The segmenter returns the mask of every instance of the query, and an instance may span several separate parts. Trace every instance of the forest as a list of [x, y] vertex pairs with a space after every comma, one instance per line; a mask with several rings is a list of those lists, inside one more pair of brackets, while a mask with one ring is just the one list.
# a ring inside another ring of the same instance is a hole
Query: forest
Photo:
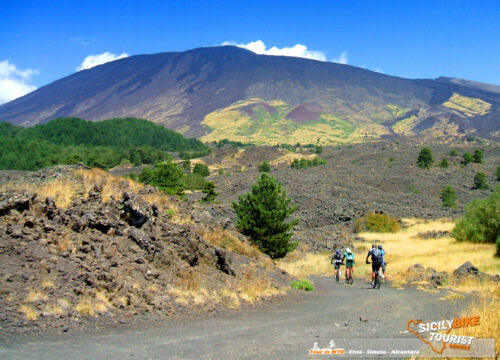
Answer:
[[181, 158], [187, 159], [207, 155], [211, 149], [195, 138], [186, 138], [174, 131], [153, 123], [147, 120], [134, 118], [112, 119], [96, 122], [88, 121], [77, 118], [59, 118], [46, 123], [27, 128], [0, 121], [0, 169], [29, 170], [37, 170], [47, 166], [51, 166], [59, 164], [75, 164], [81, 162], [89, 166], [107, 169], [120, 164], [130, 163], [134, 165], [149, 164], [159, 161], [169, 159], [171, 152], [178, 152]]

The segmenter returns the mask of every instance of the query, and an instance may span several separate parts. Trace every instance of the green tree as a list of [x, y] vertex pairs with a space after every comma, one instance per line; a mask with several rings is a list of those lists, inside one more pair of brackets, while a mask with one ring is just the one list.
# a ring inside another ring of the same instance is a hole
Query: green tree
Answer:
[[449, 155], [452, 157], [454, 157], [458, 156], [458, 153], [456, 149], [453, 149], [451, 150]]
[[496, 243], [497, 247], [497, 256], [500, 256], [499, 250], [500, 228], [500, 185], [497, 185], [493, 193], [488, 197], [484, 199], [474, 199], [466, 205], [466, 210], [463, 218], [457, 222], [452, 232], [452, 236], [459, 241], [468, 241], [482, 243]]
[[323, 151], [323, 149], [321, 145], [316, 145], [315, 147], [315, 151], [313, 151], [317, 154], [321, 154]]
[[480, 149], [476, 149], [473, 154], [473, 159], [475, 163], [482, 163], [483, 161], [483, 157], [484, 157], [483, 153]]
[[191, 169], [191, 161], [188, 159], [183, 161], [183, 169], [188, 173], [190, 173]]
[[155, 168], [147, 167], [144, 168], [139, 175], [139, 181], [158, 187], [160, 190], [173, 195], [182, 195], [186, 185], [182, 180], [184, 175], [183, 170], [178, 164], [169, 159], [155, 164]]
[[218, 194], [215, 190], [215, 184], [211, 181], [208, 182], [206, 182], [205, 186], [202, 191], [205, 195], [202, 199], [201, 201], [204, 202], [214, 202]]
[[463, 155], [462, 165], [465, 166], [470, 163], [474, 162], [474, 158], [473, 155], [467, 152], [466, 151]]
[[447, 158], [443, 158], [439, 164], [440, 167], [443, 168], [448, 168], [449, 164], [448, 160]]
[[456, 208], [457, 206], [456, 204], [457, 196], [456, 192], [451, 185], [447, 184], [441, 191], [440, 197], [442, 201], [442, 207], [447, 207]]
[[297, 206], [290, 206], [291, 199], [287, 197], [286, 191], [282, 189], [282, 183], [276, 183], [274, 178], [264, 172], [256, 184], [252, 185], [251, 192], [244, 195], [239, 195], [239, 202], [233, 202], [232, 206], [236, 212], [238, 219], [237, 225], [245, 235], [249, 236], [251, 241], [258, 246], [260, 250], [267, 254], [272, 258], [280, 258], [296, 248], [297, 243], [289, 241], [293, 234], [293, 227], [298, 223], [298, 219], [286, 221], [298, 208]]
[[417, 165], [422, 168], [425, 169], [429, 169], [432, 165], [434, 161], [431, 149], [428, 147], [423, 147], [420, 151], [417, 161]]
[[485, 171], [480, 170], [475, 176], [474, 179], [474, 188], [477, 189], [482, 189], [484, 190], [489, 188], [489, 186], [486, 175], [484, 172]]
[[270, 166], [269, 162], [268, 162], [264, 160], [258, 166], [259, 173], [260, 172], [270, 172], [271, 169]]
[[193, 174], [198, 174], [202, 176], [202, 177], [206, 177], [210, 175], [210, 173], [207, 165], [203, 163], [196, 163], [194, 166], [193, 170]]

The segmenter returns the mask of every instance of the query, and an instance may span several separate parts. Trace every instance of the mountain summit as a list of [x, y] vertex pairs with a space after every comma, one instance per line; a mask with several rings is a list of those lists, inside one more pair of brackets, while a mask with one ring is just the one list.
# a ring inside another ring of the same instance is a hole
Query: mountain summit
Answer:
[[410, 135], [455, 137], [472, 134], [483, 137], [500, 138], [500, 87], [465, 80], [442, 77], [434, 80], [412, 80], [387, 75], [347, 65], [291, 57], [258, 55], [250, 51], [232, 46], [195, 48], [188, 51], [131, 56], [78, 72], [43, 87], [25, 96], [0, 106], [0, 120], [23, 126], [31, 126], [59, 117], [73, 116], [95, 121], [120, 117], [138, 117], [148, 119], [189, 136], [196, 136], [208, 141], [226, 138], [259, 144], [311, 142], [332, 143], [362, 141], [367, 138], [395, 135]]

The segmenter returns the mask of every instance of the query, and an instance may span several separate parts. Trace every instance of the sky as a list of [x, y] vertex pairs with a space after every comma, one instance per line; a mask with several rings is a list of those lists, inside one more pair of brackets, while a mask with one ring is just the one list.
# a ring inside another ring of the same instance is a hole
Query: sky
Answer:
[[148, 1], [92, 1], [43, 1], [14, 1], [0, 0], [0, 103], [6, 102], [75, 72], [115, 59], [133, 55], [186, 50], [198, 47], [236, 44], [262, 54], [296, 56], [357, 66], [391, 75], [409, 78], [435, 78], [441, 76], [455, 77], [500, 85], [500, 1], [425, 0], [361, 1], [348, 0], [280, 1], [216, 1]]

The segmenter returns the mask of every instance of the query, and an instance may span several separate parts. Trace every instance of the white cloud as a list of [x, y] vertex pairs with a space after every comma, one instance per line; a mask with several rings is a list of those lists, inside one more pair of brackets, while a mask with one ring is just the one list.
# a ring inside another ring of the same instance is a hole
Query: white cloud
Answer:
[[18, 69], [14, 64], [9, 63], [9, 60], [0, 61], [0, 104], [2, 104], [15, 99], [35, 90], [36, 86], [29, 84], [29, 80], [33, 75], [38, 74], [37, 70], [30, 69], [22, 70]]
[[79, 71], [87, 69], [112, 61], [128, 57], [129, 56], [126, 52], [119, 55], [107, 52], [105, 52], [101, 54], [91, 55], [87, 56], [82, 62], [80, 66], [78, 66], [76, 70]]
[[334, 62], [342, 64], [348, 64], [348, 60], [347, 53], [346, 51], [343, 51], [338, 58], [331, 60]]
[[[322, 61], [328, 61], [324, 52], [317, 50], [309, 50], [308, 47], [302, 44], [296, 44], [291, 47], [287, 47], [279, 48], [275, 46], [268, 48], [262, 40], [256, 40], [258, 41], [253, 41], [246, 44], [240, 44], [228, 41], [223, 42], [222, 45], [232, 45], [247, 49], [257, 54], [289, 56], [294, 57], [298, 57]], [[348, 64], [347, 52], [343, 51], [339, 57], [330, 61], [344, 64]]]

